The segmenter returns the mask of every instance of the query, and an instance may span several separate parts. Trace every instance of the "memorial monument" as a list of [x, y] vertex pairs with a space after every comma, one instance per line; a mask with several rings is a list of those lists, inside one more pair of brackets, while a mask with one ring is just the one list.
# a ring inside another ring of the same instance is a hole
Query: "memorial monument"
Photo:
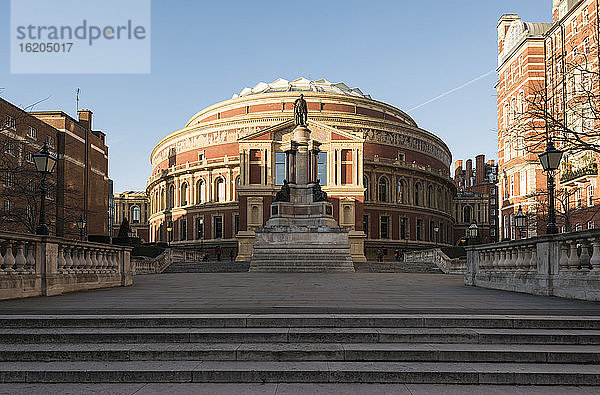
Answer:
[[307, 104], [302, 95], [294, 102], [294, 111], [295, 127], [292, 138], [284, 148], [286, 155], [286, 179], [270, 208], [270, 218], [263, 227], [256, 230], [256, 238], [249, 271], [264, 272], [354, 272], [348, 237], [348, 230], [339, 226], [333, 215], [333, 207], [327, 198], [327, 194], [321, 189], [320, 181], [317, 177], [317, 161], [319, 149], [319, 142], [311, 138], [311, 133], [307, 126]]

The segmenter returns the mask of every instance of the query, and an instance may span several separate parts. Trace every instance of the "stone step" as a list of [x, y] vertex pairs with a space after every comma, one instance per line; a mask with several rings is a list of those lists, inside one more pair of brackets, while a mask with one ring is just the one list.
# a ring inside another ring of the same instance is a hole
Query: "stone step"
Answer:
[[580, 345], [489, 345], [467, 344], [407, 344], [403, 343], [381, 344], [364, 343], [358, 344], [285, 343], [189, 343], [117, 344], [18, 344], [0, 345], [0, 362], [101, 361], [185, 361], [191, 360], [214, 361], [351, 361], [422, 362], [474, 362], [533, 363], [561, 363], [596, 364], [600, 363], [600, 346]]
[[298, 328], [303, 327], [326, 328], [493, 328], [538, 329], [600, 329], [600, 317], [596, 316], [577, 317], [573, 316], [499, 315], [415, 314], [144, 314], [138, 315], [50, 315], [46, 316], [32, 315], [0, 315], [0, 328], [38, 328], [73, 327], [106, 328], [128, 327], [139, 328], [226, 328]]
[[249, 264], [218, 261], [212, 262], [197, 262], [175, 263], [172, 264], [163, 271], [163, 273], [226, 273], [247, 272], [249, 269]]
[[416, 343], [479, 344], [551, 344], [580, 345], [600, 345], [600, 330], [560, 329], [458, 328], [291, 328], [182, 328], [160, 327], [155, 328], [143, 327], [110, 328], [102, 327], [65, 327], [58, 326], [46, 328], [4, 328], [0, 334], [0, 344], [83, 343], [265, 343]]
[[274, 382], [369, 383], [437, 383], [460, 384], [592, 385], [600, 385], [600, 365], [566, 364], [479, 363], [384, 362], [257, 362], [235, 361], [149, 361], [108, 362], [4, 362], [0, 363], [0, 383], [69, 383], [194, 382], [261, 383]]

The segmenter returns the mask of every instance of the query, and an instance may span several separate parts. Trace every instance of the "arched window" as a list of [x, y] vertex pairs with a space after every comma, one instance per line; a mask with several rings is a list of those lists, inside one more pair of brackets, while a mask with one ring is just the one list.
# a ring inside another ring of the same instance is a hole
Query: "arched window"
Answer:
[[421, 192], [421, 188], [422, 190], [421, 184], [417, 182], [415, 185], [414, 196], [414, 205], [417, 206], [421, 205], [421, 198], [420, 200]]
[[132, 223], [139, 223], [140, 221], [140, 209], [138, 206], [134, 206], [132, 209]]
[[369, 200], [369, 181], [367, 176], [364, 176], [363, 179], [363, 185], [365, 189], [364, 194], [364, 200], [367, 201]]
[[161, 195], [160, 208], [161, 210], [165, 210], [166, 206], [166, 200], [165, 191], [163, 187], [161, 190]]
[[407, 193], [406, 186], [406, 182], [403, 180], [399, 180], [398, 185], [398, 202], [402, 204], [406, 204], [406, 191]]
[[201, 179], [197, 181], [196, 186], [196, 204], [201, 204], [206, 202], [206, 185], [203, 179]]
[[388, 188], [389, 184], [387, 178], [383, 176], [379, 178], [378, 191], [378, 200], [382, 202], [387, 202], [388, 200]]
[[433, 188], [430, 184], [428, 187], [427, 196], [427, 206], [431, 208], [432, 206], [433, 208]]
[[472, 211], [470, 206], [465, 206], [463, 209], [463, 222], [466, 223], [471, 223], [472, 219]]
[[174, 190], [174, 186], [172, 185], [169, 186], [168, 201], [168, 207], [169, 209], [173, 208], [174, 204], [174, 197], [175, 195]]
[[225, 183], [224, 178], [220, 177], [216, 179], [215, 186], [215, 193], [216, 201], [219, 202], [223, 202], [226, 200], [225, 191]]
[[187, 206], [188, 204], [188, 186], [187, 182], [185, 182], [181, 185], [180, 190], [180, 205], [183, 206]]
[[238, 176], [235, 178], [235, 182], [234, 187], [235, 188], [234, 193], [234, 197], [237, 202], [239, 200], [238, 189], [239, 191], [240, 181], [240, 176]]

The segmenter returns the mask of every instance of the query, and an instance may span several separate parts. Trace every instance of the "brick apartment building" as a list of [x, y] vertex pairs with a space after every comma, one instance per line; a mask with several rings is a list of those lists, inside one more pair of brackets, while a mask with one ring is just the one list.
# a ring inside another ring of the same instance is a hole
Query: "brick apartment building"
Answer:
[[0, 98], [0, 118], [3, 122], [0, 134], [0, 200], [2, 200], [2, 218], [0, 230], [23, 233], [34, 232], [38, 222], [40, 198], [39, 193], [40, 178], [35, 170], [32, 154], [38, 153], [46, 141], [57, 162], [54, 173], [48, 177], [49, 192], [46, 198], [46, 221], [52, 235], [76, 238], [80, 236], [75, 221], [82, 216], [87, 222], [86, 234], [108, 236], [108, 149], [105, 143], [105, 133], [92, 129], [92, 112], [88, 110], [80, 110], [78, 121], [61, 111], [49, 111], [27, 112]]
[[129, 221], [131, 232], [131, 236], [140, 238], [143, 243], [149, 241], [149, 218], [150, 214], [148, 197], [145, 191], [125, 191], [124, 193], [114, 194], [114, 224], [113, 237], [117, 237], [121, 224], [126, 217]]
[[455, 174], [454, 179], [457, 189], [457, 195], [454, 200], [454, 214], [456, 220], [454, 230], [455, 244], [466, 238], [467, 228], [474, 223], [478, 226], [480, 243], [492, 243], [498, 241], [498, 194], [497, 185], [498, 167], [493, 160], [486, 162], [484, 155], [478, 155], [475, 159], [476, 165], [474, 169], [471, 158], [464, 162], [458, 159], [455, 163]]
[[[540, 138], [549, 128], [547, 121], [527, 121], [527, 114], [532, 114], [538, 97], [547, 97], [543, 100], [549, 118], [561, 120], [573, 130], [580, 130], [586, 121], [573, 106], [587, 77], [580, 69], [587, 69], [596, 75], [596, 81], [589, 81], [593, 95], [598, 95], [598, 2], [594, 0], [553, 0], [553, 23], [536, 23], [524, 22], [515, 14], [502, 15], [498, 24], [498, 41], [499, 59], [497, 92], [500, 217], [501, 239], [515, 239], [519, 233], [514, 225], [514, 217], [520, 205], [528, 217], [527, 236], [544, 234], [546, 202], [546, 177], [539, 162], [538, 156], [546, 147]], [[576, 154], [565, 155], [557, 175], [557, 225], [561, 232], [593, 228], [598, 222], [598, 205], [599, 189], [597, 173], [598, 155], [589, 151], [583, 151]], [[590, 128], [599, 128], [596, 121]]]

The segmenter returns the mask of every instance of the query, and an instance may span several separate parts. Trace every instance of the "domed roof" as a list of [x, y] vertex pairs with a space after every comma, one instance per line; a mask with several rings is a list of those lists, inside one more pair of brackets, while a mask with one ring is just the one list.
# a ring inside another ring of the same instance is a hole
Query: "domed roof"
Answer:
[[268, 84], [263, 82], [258, 83], [254, 88], [245, 88], [238, 94], [233, 95], [233, 99], [256, 94], [276, 92], [302, 91], [321, 92], [327, 92], [347, 95], [371, 99], [371, 96], [362, 92], [359, 88], [351, 88], [342, 82], [338, 83], [332, 83], [325, 79], [321, 79], [312, 81], [302, 77], [291, 81], [280, 78]]

